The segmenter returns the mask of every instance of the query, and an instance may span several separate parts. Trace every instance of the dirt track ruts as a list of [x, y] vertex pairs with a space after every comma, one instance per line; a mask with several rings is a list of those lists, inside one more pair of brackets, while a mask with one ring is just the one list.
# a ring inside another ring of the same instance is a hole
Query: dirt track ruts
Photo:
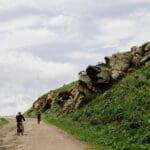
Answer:
[[40, 125], [37, 124], [36, 119], [26, 119], [26, 123], [25, 121], [24, 124], [25, 130], [24, 135], [21, 135], [17, 136], [16, 131], [16, 123], [14, 119], [13, 118], [9, 118], [10, 122], [9, 120], [10, 123], [4, 127], [1, 127], [0, 130], [0, 150], [87, 150], [87, 146], [86, 146], [65, 133], [61, 130], [53, 126], [47, 124], [43, 122], [42, 121]]

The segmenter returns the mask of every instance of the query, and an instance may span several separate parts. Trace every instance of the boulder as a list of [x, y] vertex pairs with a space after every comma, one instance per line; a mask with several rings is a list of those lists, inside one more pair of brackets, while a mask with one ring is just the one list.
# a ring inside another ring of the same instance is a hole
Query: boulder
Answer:
[[98, 79], [97, 82], [98, 84], [109, 83], [110, 81], [110, 70], [109, 69], [105, 67], [101, 67], [101, 69], [100, 73], [97, 74]]
[[50, 91], [48, 94], [47, 99], [46, 97], [47, 101], [51, 102], [50, 103], [50, 107], [53, 108], [55, 106], [56, 102], [56, 100], [55, 100], [53, 91]]
[[135, 55], [134, 55], [131, 62], [132, 62], [133, 66], [136, 66], [137, 67], [141, 65], [140, 60], [141, 62], [142, 56], [138, 54], [137, 54]]
[[44, 110], [46, 110], [50, 108], [51, 108], [52, 104], [51, 106], [52, 102], [56, 101], [55, 100], [53, 97], [53, 93], [51, 90], [49, 93], [44, 95], [36, 100], [33, 104], [33, 109], [36, 110], [40, 109], [41, 108]]
[[109, 83], [110, 81], [110, 70], [107, 68], [103, 66], [97, 65], [95, 66], [89, 66], [86, 70], [87, 74], [90, 78], [92, 82], [92, 85], [97, 87], [101, 87], [101, 85], [104, 85]]
[[40, 109], [42, 105], [43, 101], [42, 99], [40, 99], [36, 100], [33, 104], [33, 109], [36, 111]]
[[131, 63], [132, 57], [130, 54], [131, 53], [118, 53], [116, 54], [111, 57], [105, 57], [106, 62], [107, 64], [111, 69], [112, 70], [116, 70], [125, 71], [129, 68]]
[[78, 97], [79, 93], [79, 92], [78, 88], [75, 88], [71, 91], [69, 99], [64, 103], [63, 111], [65, 111], [69, 112], [74, 110], [74, 107]]
[[54, 106], [56, 102], [55, 100], [53, 91], [50, 91], [47, 96], [45, 100], [45, 102], [44, 106], [43, 106], [45, 110], [49, 108], [55, 107]]
[[57, 104], [60, 104], [58, 105], [63, 106], [65, 102], [69, 99], [71, 93], [70, 92], [66, 90], [67, 91], [60, 92], [58, 96]]
[[88, 99], [87, 97], [90, 97], [92, 95], [85, 87], [84, 91], [85, 90], [84, 92], [83, 89], [81, 91], [82, 86], [81, 88], [80, 86], [75, 88], [71, 91], [69, 99], [64, 103], [63, 111], [68, 111], [66, 112], [74, 111], [79, 108], [86, 103], [87, 103]]
[[78, 84], [82, 83], [86, 84], [89, 89], [93, 88], [92, 87], [92, 82], [89, 76], [88, 76], [86, 71], [83, 71], [79, 73], [79, 81], [80, 83]]
[[122, 71], [118, 70], [112, 70], [111, 75], [112, 80], [116, 81], [117, 80], [124, 76], [126, 74]]
[[86, 70], [87, 74], [90, 78], [92, 82], [92, 84], [96, 83], [97, 79], [98, 81], [98, 76], [97, 75], [101, 72], [101, 68], [97, 65], [95, 66], [88, 66]]
[[131, 55], [136, 55], [137, 54], [141, 56], [143, 56], [143, 52], [144, 53], [142, 48], [141, 47], [133, 46], [131, 49]]
[[82, 96], [83, 95], [87, 98], [91, 98], [93, 94], [93, 93], [92, 89], [90, 89], [85, 85], [80, 83], [78, 87], [78, 90], [81, 94], [82, 92]]
[[108, 65], [111, 71], [111, 76], [112, 80], [116, 80], [122, 76], [123, 76], [125, 72], [129, 69], [132, 63], [132, 58], [133, 56], [129, 53], [118, 53], [116, 54], [111, 57], [105, 57], [106, 64]]
[[80, 108], [88, 102], [88, 99], [84, 96], [81, 94], [79, 94], [76, 102], [74, 107], [74, 111], [75, 111]]
[[140, 61], [141, 64], [145, 64], [146, 62], [150, 61], [150, 54], [148, 54], [148, 55], [143, 57]]
[[144, 44], [140, 47], [142, 48], [144, 52], [150, 51], [150, 42], [148, 42]]

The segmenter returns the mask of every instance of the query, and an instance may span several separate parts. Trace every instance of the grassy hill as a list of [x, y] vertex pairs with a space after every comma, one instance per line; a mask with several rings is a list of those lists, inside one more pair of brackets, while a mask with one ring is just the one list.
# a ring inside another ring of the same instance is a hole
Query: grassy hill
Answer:
[[93, 149], [100, 150], [150, 150], [150, 77], [150, 41], [140, 46], [133, 46], [129, 51], [122, 53], [118, 53], [105, 57], [105, 63], [100, 63], [96, 65], [90, 65], [83, 71], [79, 72], [79, 80], [71, 83], [60, 88], [49, 92], [38, 98], [33, 104], [33, 108], [27, 111], [26, 115], [31, 117], [34, 116], [36, 111], [41, 111], [43, 114], [43, 118], [46, 122], [51, 123], [63, 129], [80, 140], [89, 144]]
[[[52, 109], [47, 110], [43, 115], [45, 121], [53, 124], [63, 129], [77, 138], [87, 143], [93, 147], [93, 149], [102, 150], [112, 149], [119, 150], [146, 150], [150, 149], [150, 87], [150, 65], [147, 65], [126, 76], [126, 77], [111, 87], [110, 89], [99, 95], [87, 104], [87, 105], [76, 111], [71, 113], [61, 113], [59, 106]], [[74, 86], [76, 83], [71, 83], [54, 91], [56, 96], [58, 92], [59, 92]]]

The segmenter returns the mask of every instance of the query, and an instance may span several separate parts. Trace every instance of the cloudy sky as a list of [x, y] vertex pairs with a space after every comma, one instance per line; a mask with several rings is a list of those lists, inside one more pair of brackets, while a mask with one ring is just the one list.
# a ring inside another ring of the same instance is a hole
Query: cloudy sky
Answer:
[[44, 93], [70, 82], [78, 79], [78, 72], [85, 69], [90, 64], [95, 64], [98, 62], [102, 62], [104, 56], [117, 52], [129, 50], [132, 45], [140, 45], [147, 41], [150, 41], [150, 0], [116, 0], [112, 2], [112, 0], [0, 0], [0, 115], [10, 115], [15, 114], [19, 111], [24, 111], [32, 105], [32, 102]]

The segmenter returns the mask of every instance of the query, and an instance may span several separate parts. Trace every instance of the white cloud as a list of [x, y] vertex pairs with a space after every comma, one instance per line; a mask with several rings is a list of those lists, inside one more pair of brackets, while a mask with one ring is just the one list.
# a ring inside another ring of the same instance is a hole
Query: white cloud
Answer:
[[46, 26], [59, 27], [57, 26], [61, 27], [59, 26], [63, 27], [66, 26], [64, 27], [71, 25], [73, 21], [73, 18], [71, 16], [57, 15], [59, 16], [55, 16], [47, 18], [44, 22], [43, 25]]
[[102, 61], [103, 61], [104, 57], [100, 52], [98, 53], [97, 51], [96, 53], [91, 51], [92, 52], [88, 51], [77, 51], [69, 53], [68, 54], [68, 58], [71, 58], [72, 59], [84, 61], [85, 60], [91, 60], [89, 59], [93, 60], [93, 58], [95, 62]]
[[1, 49], [4, 50], [10, 49], [23, 48], [29, 46], [38, 45], [54, 42], [59, 40], [59, 38], [57, 34], [52, 31], [47, 30], [46, 28], [32, 29], [26, 28], [28, 29], [17, 30], [13, 30], [7, 33], [1, 35], [0, 37], [0, 41]]
[[75, 27], [78, 23], [77, 19], [74, 18], [70, 16], [61, 15], [55, 16], [50, 17], [45, 15], [34, 15], [30, 16], [26, 16], [21, 18], [20, 17], [9, 21], [9, 20], [4, 22], [0, 22], [0, 40], [1, 50], [6, 51], [4, 50], [9, 50], [25, 48], [25, 47], [41, 45], [49, 43], [65, 43], [69, 41], [73, 41], [75, 39], [80, 39], [77, 37], [81, 36], [78, 34], [80, 33], [73, 31], [78, 29]]
[[125, 4], [128, 5], [135, 4], [133, 5], [140, 4], [149, 4], [150, 2], [149, 0], [131, 0], [133, 1], [125, 0], [116, 0], [112, 2], [111, 0], [104, 0], [106, 1], [98, 0], [71, 0], [73, 1], [67, 0], [50, 0], [52, 1], [46, 0], [13, 0], [13, 2], [12, 4], [12, 0], [1, 0], [0, 3], [0, 12], [6, 11], [10, 11], [10, 10], [19, 8], [23, 7], [24, 8], [26, 7], [43, 11], [45, 10], [46, 11], [61, 11], [65, 13], [67, 12], [71, 14], [87, 13], [89, 9], [90, 10], [99, 9], [99, 11], [104, 10], [111, 9], [116, 6], [125, 5]]
[[[67, 63], [63, 63], [47, 62], [44, 61], [39, 58], [37, 58], [25, 53], [24, 54], [14, 53], [7, 53], [6, 55], [0, 56], [0, 66], [1, 70], [0, 79], [0, 85], [1, 85], [0, 89], [1, 93], [0, 94], [1, 104], [0, 109], [0, 113], [9, 114], [13, 113], [14, 114], [19, 108], [23, 111], [25, 111], [30, 104], [31, 107], [31, 103], [41, 94], [64, 84], [72, 81], [77, 79], [77, 77], [76, 73], [78, 69], [75, 65]], [[10, 112], [9, 109], [12, 106], [9, 104], [14, 104], [13, 105]], [[9, 105], [7, 106], [8, 103]], [[6, 106], [4, 107], [5, 104]]]
[[33, 27], [38, 25], [37, 24], [41, 21], [41, 15], [40, 17], [38, 16], [24, 16], [26, 17], [16, 18], [6, 22], [0, 22], [0, 32], [9, 32], [13, 30], [17, 30], [27, 28]]
[[120, 19], [116, 18], [107, 17], [103, 19], [95, 21], [95, 25], [97, 29], [98, 33], [93, 36], [93, 40], [90, 42], [96, 45], [96, 43], [99, 43], [98, 47], [102, 47], [104, 48], [108, 47], [112, 47], [116, 48], [117, 51], [125, 51], [129, 50], [132, 45], [138, 45], [142, 43], [146, 42], [150, 40], [149, 38], [150, 28], [149, 30], [150, 20], [150, 16], [147, 10], [139, 9], [140, 10], [134, 13], [130, 13], [128, 17]]
[[[0, 66], [1, 70], [0, 79], [0, 108], [7, 106], [8, 109], [0, 109], [1, 113], [5, 113], [15, 112], [18, 108], [26, 109], [28, 104], [34, 101], [35, 97], [39, 96], [45, 92], [60, 85], [73, 80], [77, 78], [78, 73], [82, 67], [91, 64], [102, 61], [105, 54], [110, 54], [115, 51], [129, 50], [132, 45], [139, 45], [149, 40], [150, 28], [149, 30], [150, 22], [150, 17], [149, 0], [117, 0], [112, 2], [111, 0], [56, 0], [13, 0], [0, 0]], [[51, 56], [44, 60], [45, 56]]]
[[129, 19], [118, 19], [106, 18], [101, 20], [96, 23], [97, 31], [98, 29], [99, 34], [98, 34], [94, 36], [94, 40], [98, 42], [96, 43], [101, 43], [99, 44], [103, 46], [101, 47], [116, 47], [123, 41], [121, 40], [127, 39], [131, 37], [136, 33], [135, 22]]

